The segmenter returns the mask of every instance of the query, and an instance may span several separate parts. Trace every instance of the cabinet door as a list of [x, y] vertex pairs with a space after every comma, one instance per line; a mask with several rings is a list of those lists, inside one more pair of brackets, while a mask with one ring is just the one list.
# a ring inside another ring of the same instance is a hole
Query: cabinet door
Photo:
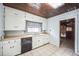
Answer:
[[4, 56], [8, 56], [12, 55], [11, 52], [12, 54], [10, 43], [10, 41], [3, 41], [3, 54]]
[[17, 39], [15, 40], [14, 41], [14, 53], [13, 51], [14, 55], [16, 55], [21, 53], [21, 39]]
[[16, 55], [21, 53], [21, 43], [20, 39], [13, 39], [15, 40], [4, 41], [3, 44], [3, 55], [6, 56], [11, 56]]
[[38, 42], [33, 42], [32, 46], [32, 50], [33, 49], [38, 47]]
[[2, 56], [2, 41], [0, 41], [0, 56]]
[[42, 46], [43, 44], [43, 40], [44, 40], [42, 36], [39, 36], [38, 41], [38, 46]]
[[37, 35], [39, 36], [34, 36], [33, 41], [33, 48], [39, 47], [49, 42], [49, 38], [48, 35]]
[[43, 44], [47, 44], [49, 41], [49, 36], [48, 35], [44, 35], [43, 38], [42, 42], [43, 40]]
[[1, 34], [4, 29], [4, 7], [2, 3], [0, 3], [0, 33], [1, 31], [0, 35], [3, 35]]
[[11, 46], [10, 50], [12, 51], [11, 53], [12, 57], [13, 55], [17, 55], [21, 53], [21, 40], [19, 39], [12, 39], [14, 40], [10, 40], [10, 48]]
[[47, 37], [45, 38], [44, 36], [43, 44], [49, 43], [48, 42], [48, 38]]
[[39, 47], [38, 46], [38, 40], [35, 36], [32, 40], [32, 49]]
[[16, 51], [15, 44], [15, 39], [11, 40], [10, 41], [10, 51], [11, 51], [13, 52], [9, 52], [11, 56], [16, 55], [17, 52], [14, 51]]
[[24, 22], [25, 18], [25, 12], [20, 11], [9, 7], [5, 7], [5, 30], [25, 30], [25, 20]]

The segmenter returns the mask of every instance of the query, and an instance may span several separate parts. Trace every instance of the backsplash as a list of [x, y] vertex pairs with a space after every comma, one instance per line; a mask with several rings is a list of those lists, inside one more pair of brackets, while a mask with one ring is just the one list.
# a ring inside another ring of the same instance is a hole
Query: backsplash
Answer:
[[34, 35], [42, 33], [46, 33], [46, 31], [38, 32], [32, 32], [20, 31], [5, 31], [5, 36], [14, 36], [25, 35], [26, 34], [27, 35], [31, 35], [29, 34]]
[[23, 35], [24, 33], [24, 31], [5, 31], [5, 36], [14, 36]]
[[4, 38], [4, 36], [0, 36], [0, 40], [3, 40]]

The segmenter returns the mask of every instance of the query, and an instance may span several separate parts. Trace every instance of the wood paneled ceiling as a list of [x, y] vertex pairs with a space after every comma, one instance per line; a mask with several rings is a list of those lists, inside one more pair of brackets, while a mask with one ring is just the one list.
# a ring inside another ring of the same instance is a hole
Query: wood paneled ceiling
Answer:
[[18, 9], [24, 11], [37, 15], [42, 17], [47, 18], [51, 17], [64, 13], [72, 10], [77, 9], [79, 8], [79, 3], [66, 3], [59, 7], [55, 9], [47, 3], [40, 3], [40, 8], [35, 8], [28, 4], [31, 4], [29, 3], [4, 3], [4, 5], [10, 7]]
[[74, 10], [79, 8], [79, 3], [66, 3], [64, 4], [58, 8], [54, 10], [54, 11], [50, 13], [48, 17], [52, 17], [60, 14]]
[[49, 5], [46, 3], [40, 3], [40, 8], [39, 9], [35, 8], [34, 8], [30, 5], [28, 4], [30, 3], [4, 3], [4, 5], [10, 7], [14, 8], [28, 12], [33, 14], [47, 18], [48, 13], [52, 12], [53, 10], [53, 8]]

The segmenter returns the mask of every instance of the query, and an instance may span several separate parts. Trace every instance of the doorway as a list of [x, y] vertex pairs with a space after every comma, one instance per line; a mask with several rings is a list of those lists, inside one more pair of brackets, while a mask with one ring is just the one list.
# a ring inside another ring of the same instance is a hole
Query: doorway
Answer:
[[72, 49], [74, 52], [75, 50], [75, 19], [74, 18], [72, 19], [64, 20], [60, 21], [60, 47], [64, 47]]

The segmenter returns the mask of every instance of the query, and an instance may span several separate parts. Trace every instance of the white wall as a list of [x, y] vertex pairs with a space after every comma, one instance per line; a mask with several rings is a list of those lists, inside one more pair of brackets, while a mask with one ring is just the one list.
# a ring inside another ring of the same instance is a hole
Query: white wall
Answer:
[[79, 32], [77, 29], [78, 26], [76, 25], [78, 24], [77, 21], [78, 20], [77, 16], [78, 10], [74, 10], [74, 11], [67, 12], [59, 15], [57, 16], [52, 17], [48, 19], [48, 27], [47, 31], [50, 35], [51, 38], [50, 43], [55, 45], [59, 47], [60, 43], [60, 20], [65, 20], [73, 18], [75, 18], [75, 52], [77, 53], [79, 49], [77, 49], [79, 46], [77, 46], [77, 42], [78, 43], [79, 43], [79, 42], [76, 41], [78, 41], [77, 35], [78, 37], [77, 33], [78, 35], [77, 30]]
[[78, 9], [77, 19], [78, 17], [77, 24], [77, 31], [78, 29], [77, 34], [77, 44], [78, 48], [77, 46], [78, 52], [79, 55], [79, 11]]
[[4, 9], [3, 4], [0, 3], [0, 35], [1, 37], [4, 33], [3, 34], [4, 28], [4, 18], [3, 17], [4, 13]]

